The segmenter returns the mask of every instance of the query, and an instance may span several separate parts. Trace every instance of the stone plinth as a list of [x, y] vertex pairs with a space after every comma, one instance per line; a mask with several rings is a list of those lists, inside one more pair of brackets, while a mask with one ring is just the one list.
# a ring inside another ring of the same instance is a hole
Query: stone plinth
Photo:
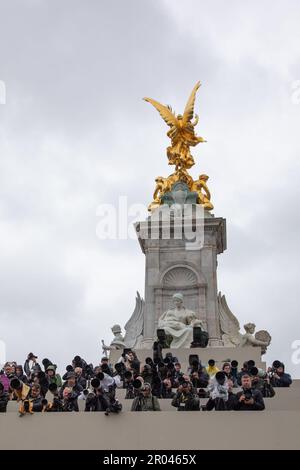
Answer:
[[[207, 365], [209, 359], [213, 359], [216, 361], [216, 365], [220, 368], [224, 362], [235, 360], [237, 360], [239, 364], [239, 369], [241, 369], [243, 363], [251, 359], [255, 361], [256, 366], [265, 370], [265, 363], [261, 361], [261, 347], [239, 347], [235, 348], [221, 347], [208, 347], [206, 348], [190, 348], [168, 349], [163, 349], [163, 358], [169, 352], [171, 352], [173, 356], [177, 357], [182, 367], [183, 372], [187, 372], [188, 365], [188, 359], [190, 354], [197, 354], [203, 364]], [[143, 365], [147, 357], [152, 357], [152, 352], [147, 349], [137, 349], [136, 352], [139, 359]], [[123, 351], [121, 350], [112, 350], [110, 353], [110, 361], [113, 365], [118, 361]]]
[[[142, 251], [145, 255], [145, 286], [144, 339], [142, 347], [147, 348], [152, 346], [156, 331], [159, 317], [172, 306], [171, 298], [174, 293], [179, 292], [183, 294], [185, 307], [194, 311], [203, 322], [208, 332], [211, 346], [222, 346], [218, 312], [217, 263], [217, 256], [226, 249], [226, 221], [222, 218], [217, 218], [205, 212], [204, 218], [191, 217], [188, 219], [175, 216], [168, 220], [158, 220], [157, 215], [151, 216], [145, 222], [140, 222], [135, 225], [137, 234]], [[194, 245], [188, 237], [193, 229], [200, 243]]]

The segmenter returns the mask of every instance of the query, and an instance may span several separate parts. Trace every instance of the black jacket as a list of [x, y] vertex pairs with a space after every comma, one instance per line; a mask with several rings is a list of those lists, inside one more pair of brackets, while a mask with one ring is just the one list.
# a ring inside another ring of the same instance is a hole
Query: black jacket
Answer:
[[254, 403], [250, 405], [251, 404], [245, 404], [245, 402], [244, 401], [240, 402], [239, 400], [241, 396], [245, 394], [245, 391], [243, 390], [237, 393], [235, 397], [235, 401], [233, 405], [233, 409], [239, 411], [253, 411], [257, 410], [257, 411], [266, 409], [265, 408], [265, 406], [263, 398], [261, 392], [258, 390], [251, 388], [252, 398], [254, 399]]
[[292, 380], [290, 374], [288, 374], [284, 372], [284, 373], [279, 376], [279, 379], [274, 377], [271, 378], [271, 383], [273, 387], [288, 387], [292, 384]]
[[96, 395], [95, 393], [89, 393], [86, 400], [85, 411], [89, 412], [92, 411], [105, 412], [109, 409], [110, 405], [110, 401], [108, 396], [104, 393], [100, 395]]
[[191, 392], [177, 392], [175, 396], [172, 401], [172, 406], [177, 407], [177, 410], [182, 411], [180, 410], [189, 411], [196, 411], [200, 409], [200, 401], [198, 397], [194, 394]]
[[2, 412], [6, 412], [7, 410], [7, 404], [9, 400], [9, 396], [8, 392], [4, 392], [4, 390], [0, 395], [0, 413]]

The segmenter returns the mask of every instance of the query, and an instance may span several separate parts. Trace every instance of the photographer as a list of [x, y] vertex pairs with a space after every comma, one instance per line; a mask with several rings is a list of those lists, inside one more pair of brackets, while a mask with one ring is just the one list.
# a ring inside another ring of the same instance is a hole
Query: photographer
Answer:
[[200, 361], [194, 360], [193, 360], [191, 365], [190, 372], [190, 379], [192, 383], [192, 385], [196, 388], [205, 388], [208, 386], [209, 380], [209, 376], [205, 369], [202, 365]]
[[28, 383], [28, 381], [27, 377], [24, 373], [23, 371], [23, 367], [21, 365], [17, 365], [15, 368], [15, 375], [18, 379], [24, 383]]
[[32, 413], [29, 400], [30, 389], [29, 385], [25, 384], [18, 379], [17, 378], [13, 378], [10, 382], [10, 388], [12, 391], [12, 396], [20, 403], [19, 408], [19, 412], [21, 417], [27, 413]]
[[242, 367], [240, 372], [237, 373], [237, 382], [238, 386], [241, 386], [242, 380], [243, 375], [249, 375], [249, 370], [250, 368], [255, 366], [255, 362], [251, 360], [250, 361], [246, 361], [243, 363], [243, 367]]
[[[111, 364], [110, 364], [108, 359], [105, 355], [104, 357], [102, 357], [100, 365], [101, 369], [108, 374], [108, 375], [113, 376], [113, 368]], [[104, 367], [105, 370], [103, 370], [103, 365]]]
[[176, 395], [176, 393], [172, 391], [172, 382], [170, 378], [166, 378], [162, 383], [162, 385], [161, 398], [168, 399], [173, 399]]
[[28, 396], [29, 399], [31, 412], [39, 412], [43, 411], [44, 407], [43, 397], [41, 394], [41, 389], [40, 385], [36, 384], [34, 384], [31, 388], [30, 392]]
[[236, 395], [235, 401], [233, 409], [239, 411], [260, 411], [265, 409], [264, 401], [262, 395], [260, 391], [252, 388], [251, 379], [249, 374], [244, 373], [241, 379], [242, 391], [238, 392]]
[[181, 364], [179, 362], [175, 362], [174, 367], [173, 385], [173, 386], [177, 388], [179, 385], [179, 378], [180, 380], [183, 376], [184, 375], [182, 371], [181, 370]]
[[140, 362], [137, 357], [136, 353], [130, 350], [127, 352], [123, 352], [122, 357], [122, 362], [124, 362], [125, 368], [130, 371], [135, 375], [139, 375], [140, 371]]
[[74, 412], [79, 412], [78, 401], [78, 395], [71, 387], [65, 386], [62, 390], [62, 405], [63, 411], [67, 412], [71, 412], [76, 411]]
[[93, 390], [87, 394], [86, 400], [85, 411], [88, 412], [94, 411], [103, 412], [107, 412], [110, 406], [110, 402], [108, 394], [104, 390], [101, 386], [100, 381], [97, 377], [91, 380], [91, 385]]
[[78, 367], [82, 369], [82, 376], [87, 379], [90, 379], [92, 376], [93, 378], [93, 365], [91, 364], [87, 364], [87, 363], [84, 359], [79, 356], [75, 356], [73, 360], [72, 361], [72, 367], [74, 371]]
[[45, 371], [48, 382], [49, 385], [53, 383], [55, 383], [59, 389], [62, 385], [62, 380], [59, 374], [56, 373], [56, 366], [51, 364], [49, 364], [46, 369]]
[[230, 363], [229, 362], [225, 362], [222, 367], [222, 370], [225, 374], [227, 379], [229, 379], [233, 382], [233, 386], [235, 387], [239, 386], [237, 384], [237, 368], [234, 374]]
[[131, 399], [135, 398], [136, 395], [135, 390], [133, 385], [134, 379], [133, 375], [131, 371], [126, 371], [124, 375], [124, 378], [123, 385], [126, 390], [125, 399]]
[[113, 413], [118, 413], [122, 410], [122, 406], [119, 402], [115, 397], [115, 387], [109, 386], [109, 390], [107, 391], [102, 384], [104, 380], [104, 375], [101, 371], [97, 377], [92, 379], [91, 382], [92, 391], [87, 391], [86, 398], [85, 411], [90, 412], [92, 411], [103, 412], [107, 415], [112, 412]]
[[200, 411], [200, 401], [198, 397], [194, 391], [191, 383], [186, 381], [182, 379], [178, 388], [175, 396], [172, 401], [172, 406], [176, 407], [178, 411]]
[[145, 364], [142, 368], [141, 375], [145, 383], [149, 383], [152, 387], [153, 381], [153, 372], [152, 368], [149, 364]]
[[157, 397], [152, 395], [151, 391], [151, 387], [150, 384], [146, 383], [142, 384], [142, 381], [141, 383], [140, 392], [136, 398], [134, 398], [131, 409], [131, 411], [160, 411], [160, 406]]
[[273, 387], [288, 387], [292, 384], [292, 380], [290, 374], [285, 373], [285, 367], [283, 363], [279, 361], [274, 361], [272, 367], [268, 369], [268, 373], [270, 378], [270, 382]]
[[2, 384], [5, 392], [9, 391], [11, 379], [15, 377], [15, 368], [13, 364], [8, 362], [4, 364], [4, 370], [0, 372], [0, 384]]
[[52, 395], [53, 396], [52, 401], [48, 402], [45, 411], [50, 412], [59, 412], [64, 411], [62, 398], [60, 400], [57, 384], [53, 383], [49, 385], [49, 391]]
[[75, 372], [76, 379], [76, 383], [80, 385], [83, 389], [85, 389], [87, 385], [87, 380], [83, 375], [83, 371], [81, 367], [75, 367], [74, 374]]
[[31, 352], [28, 355], [26, 360], [24, 364], [24, 371], [28, 379], [30, 379], [33, 373], [37, 373], [41, 371], [41, 367], [40, 366], [37, 362], [38, 357]]
[[223, 411], [227, 409], [226, 405], [228, 400], [228, 387], [226, 375], [223, 371], [218, 371], [208, 386], [208, 390], [210, 394], [210, 397], [206, 405], [206, 410], [210, 411], [214, 409]]
[[39, 371], [37, 372], [33, 372], [31, 375], [30, 381], [29, 381], [31, 386], [34, 385], [40, 385], [41, 393], [43, 396], [44, 397], [45, 397], [49, 387], [49, 384], [48, 379], [46, 375], [43, 371]]
[[267, 373], [263, 372], [262, 370], [258, 370], [255, 366], [250, 369], [251, 378], [252, 382], [252, 388], [260, 391], [263, 397], [266, 398], [274, 397], [275, 395], [275, 391], [273, 387], [270, 382], [270, 378], [269, 378]]
[[9, 400], [9, 394], [8, 392], [4, 390], [4, 386], [0, 381], [0, 413], [6, 412], [7, 410], [7, 404]]
[[210, 359], [208, 362], [208, 366], [206, 367], [206, 371], [210, 378], [213, 378], [219, 370], [218, 367], [215, 366], [215, 361], [214, 359]]
[[83, 391], [83, 387], [76, 382], [76, 376], [75, 372], [68, 372], [67, 376], [67, 380], [61, 388], [59, 393], [59, 397], [63, 399], [63, 403], [64, 411], [79, 411], [78, 404], [78, 398]]

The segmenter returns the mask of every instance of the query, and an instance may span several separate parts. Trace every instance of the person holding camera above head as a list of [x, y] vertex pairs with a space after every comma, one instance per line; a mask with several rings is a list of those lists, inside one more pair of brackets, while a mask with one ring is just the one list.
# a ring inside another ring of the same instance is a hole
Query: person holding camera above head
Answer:
[[122, 368], [124, 367], [122, 363], [120, 364], [116, 364], [115, 367], [115, 372], [114, 370], [111, 376], [115, 382], [116, 388], [124, 388], [124, 376], [125, 370]]
[[29, 380], [31, 377], [33, 373], [37, 373], [41, 371], [41, 367], [40, 366], [37, 362], [38, 357], [31, 352], [28, 355], [26, 360], [24, 364], [24, 372]]
[[210, 411], [214, 409], [222, 411], [227, 410], [227, 406], [226, 406], [228, 399], [228, 390], [227, 377], [223, 371], [218, 371], [215, 376], [211, 380], [208, 386], [208, 390], [210, 397], [206, 405], [206, 410]]
[[261, 370], [258, 370], [257, 367], [253, 367], [250, 371], [251, 376], [252, 380], [252, 388], [260, 391], [264, 399], [265, 398], [270, 398], [275, 396], [275, 391], [271, 383], [270, 384], [270, 379], [268, 376], [268, 374]]
[[239, 411], [261, 411], [265, 409], [264, 401], [262, 395], [260, 391], [252, 388], [251, 378], [249, 374], [244, 373], [244, 374], [241, 378], [242, 391], [238, 392], [236, 395], [235, 401], [233, 409]]
[[137, 386], [139, 384], [135, 384], [136, 386], [135, 388], [139, 388], [139, 392], [138, 396], [134, 399], [132, 404], [131, 411], [160, 411], [160, 407], [159, 402], [156, 396], [152, 395], [151, 389], [151, 385], [148, 383], [143, 383], [140, 380], [140, 387]]
[[178, 411], [200, 411], [200, 401], [191, 383], [183, 379], [180, 380], [180, 384], [178, 388], [175, 396], [172, 401], [172, 406], [176, 407]]
[[0, 381], [0, 413], [6, 412], [7, 410], [7, 404], [9, 400], [9, 394], [8, 392], [4, 390], [4, 386]]
[[123, 363], [121, 362], [119, 362], [115, 364], [115, 370], [113, 373], [113, 377], [118, 376], [121, 382], [123, 382], [122, 387], [125, 388], [124, 385], [124, 381], [126, 369]]
[[267, 371], [270, 378], [270, 382], [273, 387], [289, 387], [292, 383], [292, 379], [290, 375], [291, 374], [285, 373], [285, 367], [283, 363], [277, 360], [273, 362], [272, 367], [269, 367]]

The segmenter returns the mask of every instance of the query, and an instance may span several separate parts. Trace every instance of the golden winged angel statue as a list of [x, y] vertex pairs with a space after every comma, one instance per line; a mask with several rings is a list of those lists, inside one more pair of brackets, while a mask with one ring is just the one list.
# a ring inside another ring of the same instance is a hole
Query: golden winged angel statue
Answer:
[[212, 210], [213, 206], [210, 200], [211, 196], [207, 184], [208, 176], [203, 174], [199, 176], [198, 180], [194, 181], [188, 171], [195, 163], [190, 151], [190, 147], [194, 147], [201, 142], [206, 142], [204, 138], [200, 137], [195, 134], [195, 128], [199, 119], [197, 115], [194, 116], [194, 109], [196, 93], [200, 86], [200, 82], [197, 82], [192, 91], [186, 105], [183, 115], [179, 114], [176, 116], [171, 107], [163, 105], [157, 101], [150, 98], [144, 98], [144, 100], [152, 104], [170, 128], [166, 135], [171, 139], [171, 145], [167, 147], [167, 154], [170, 165], [175, 165], [175, 172], [170, 175], [166, 178], [160, 176], [155, 179], [156, 186], [153, 195], [153, 201], [149, 204], [148, 209], [151, 212], [158, 208], [167, 198], [170, 202], [170, 193], [177, 182], [179, 181], [187, 185], [189, 191], [196, 195], [196, 203], [202, 205], [206, 211]]
[[167, 149], [167, 154], [170, 165], [175, 165], [175, 171], [180, 170], [185, 170], [190, 168], [195, 164], [194, 159], [190, 152], [190, 147], [196, 145], [201, 142], [205, 142], [204, 138], [196, 136], [194, 128], [197, 124], [199, 119], [197, 115], [196, 115], [193, 123], [194, 113], [194, 108], [196, 93], [200, 86], [200, 82], [197, 82], [192, 91], [185, 108], [183, 115], [179, 114], [176, 116], [171, 107], [163, 105], [156, 101], [150, 98], [144, 98], [144, 100], [152, 104], [157, 110], [161, 116], [170, 128], [166, 135], [171, 139], [171, 145]]

